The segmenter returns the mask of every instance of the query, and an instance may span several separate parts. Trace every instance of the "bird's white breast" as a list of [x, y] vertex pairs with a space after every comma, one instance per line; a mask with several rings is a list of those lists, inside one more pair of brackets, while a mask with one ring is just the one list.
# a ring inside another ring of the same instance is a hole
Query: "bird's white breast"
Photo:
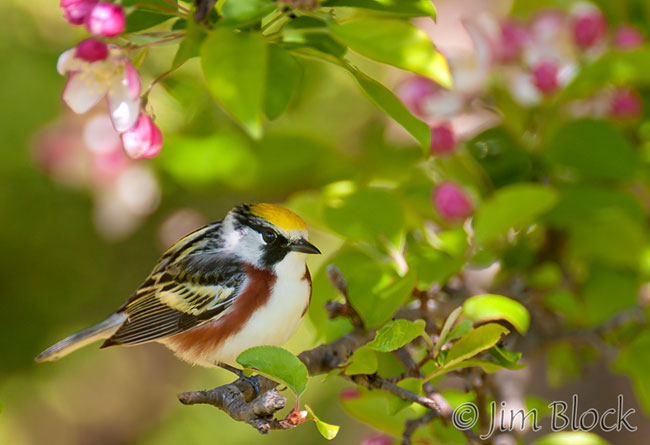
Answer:
[[301, 253], [291, 252], [279, 263], [275, 267], [276, 280], [271, 290], [271, 294], [267, 302], [257, 310], [253, 314], [245, 323], [242, 329], [225, 340], [220, 347], [212, 352], [210, 357], [205, 357], [205, 363], [198, 364], [211, 365], [220, 362], [235, 364], [237, 356], [243, 351], [255, 346], [266, 345], [282, 346], [295, 332], [299, 326], [304, 312], [309, 302], [311, 291], [311, 285], [305, 275], [306, 271], [305, 255]]

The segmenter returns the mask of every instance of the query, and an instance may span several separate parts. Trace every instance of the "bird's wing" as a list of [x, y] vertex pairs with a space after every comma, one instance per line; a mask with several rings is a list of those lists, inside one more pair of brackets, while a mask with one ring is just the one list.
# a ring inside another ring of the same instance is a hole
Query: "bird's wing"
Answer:
[[102, 347], [118, 344], [139, 344], [177, 334], [217, 317], [233, 304], [246, 278], [245, 271], [242, 264], [232, 257], [220, 253], [215, 245], [209, 245], [216, 238], [205, 228], [187, 236], [173, 246], [165, 253], [152, 273], [142, 285], [119, 311], [127, 314], [127, 320]]

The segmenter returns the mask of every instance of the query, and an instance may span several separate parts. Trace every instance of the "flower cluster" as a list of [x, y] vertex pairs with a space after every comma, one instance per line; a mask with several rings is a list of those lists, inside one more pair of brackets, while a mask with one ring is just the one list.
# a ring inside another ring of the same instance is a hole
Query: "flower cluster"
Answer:
[[77, 46], [62, 53], [57, 64], [58, 72], [62, 75], [69, 74], [63, 94], [63, 101], [77, 114], [86, 113], [98, 104], [103, 98], [107, 99], [111, 121], [115, 130], [120, 133], [125, 152], [134, 159], [155, 157], [162, 149], [162, 134], [152, 121], [151, 117], [142, 111], [141, 90], [141, 82], [139, 74], [126, 55], [126, 51], [116, 45], [107, 43], [99, 39], [114, 37], [125, 31], [125, 13], [120, 5], [93, 0], [61, 0], [65, 20], [74, 25], [84, 24], [89, 33], [95, 37], [80, 42]]
[[[631, 25], [622, 25], [612, 29], [605, 16], [594, 4], [578, 3], [568, 11], [549, 9], [538, 12], [526, 22], [509, 17], [496, 18], [488, 14], [480, 14], [462, 22], [474, 45], [474, 53], [469, 55], [458, 52], [446, 54], [454, 81], [454, 87], [449, 91], [428, 78], [416, 76], [404, 80], [398, 87], [396, 92], [406, 106], [416, 115], [431, 125], [431, 155], [435, 157], [452, 156], [462, 145], [462, 136], [457, 133], [458, 123], [474, 112], [474, 117], [486, 108], [483, 104], [493, 102], [489, 95], [492, 87], [508, 92], [511, 100], [524, 110], [536, 108], [552, 101], [576, 76], [582, 68], [596, 61], [610, 50], [629, 51], [645, 44], [645, 36]], [[566, 105], [567, 112], [575, 116], [586, 116], [624, 120], [639, 119], [643, 113], [643, 104], [640, 94], [631, 88], [612, 85], [586, 100], [574, 101]], [[472, 200], [461, 185], [447, 181], [437, 186], [432, 193], [432, 204], [442, 219], [451, 222], [460, 222], [473, 213]], [[484, 114], [478, 118], [482, 123], [476, 127], [482, 129], [499, 124], [500, 117], [492, 115], [486, 119]]]
[[115, 130], [108, 114], [104, 111], [94, 111], [81, 115], [67, 113], [58, 121], [43, 129], [35, 138], [34, 157], [37, 165], [51, 177], [69, 187], [77, 189], [85, 189], [91, 192], [94, 204], [93, 211], [94, 223], [99, 234], [107, 240], [117, 241], [127, 236], [141, 224], [147, 216], [157, 208], [160, 198], [160, 187], [154, 173], [149, 165], [133, 161], [125, 154], [119, 134]]

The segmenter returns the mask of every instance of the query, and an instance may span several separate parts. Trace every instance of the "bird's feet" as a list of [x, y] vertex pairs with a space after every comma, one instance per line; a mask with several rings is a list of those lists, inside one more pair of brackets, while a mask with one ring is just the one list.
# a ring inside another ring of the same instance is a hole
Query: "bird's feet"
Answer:
[[255, 399], [261, 395], [261, 390], [260, 385], [258, 381], [255, 377], [247, 377], [241, 369], [232, 366], [225, 363], [219, 363], [218, 366], [233, 373], [238, 376], [238, 378], [246, 382], [251, 385], [255, 392]]

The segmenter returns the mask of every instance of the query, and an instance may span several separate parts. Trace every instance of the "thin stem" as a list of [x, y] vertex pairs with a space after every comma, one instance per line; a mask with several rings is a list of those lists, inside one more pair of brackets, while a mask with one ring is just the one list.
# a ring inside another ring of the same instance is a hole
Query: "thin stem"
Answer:
[[190, 12], [190, 10], [184, 7], [175, 1], [173, 0], [163, 0], [167, 3], [177, 8], [187, 14], [191, 13]]
[[[167, 13], [173, 15], [185, 18], [187, 17], [187, 14], [180, 12], [176, 9], [171, 9], [160, 6], [148, 4], [135, 4], [134, 7], [138, 9], [146, 9], [155, 10]], [[185, 8], [181, 8], [184, 9], [187, 11]]]
[[148, 96], [155, 85], [166, 78], [179, 68], [184, 65], [185, 61], [167, 71], [156, 78], [151, 82], [147, 89], [142, 96], [143, 103], [146, 105], [148, 98]]

